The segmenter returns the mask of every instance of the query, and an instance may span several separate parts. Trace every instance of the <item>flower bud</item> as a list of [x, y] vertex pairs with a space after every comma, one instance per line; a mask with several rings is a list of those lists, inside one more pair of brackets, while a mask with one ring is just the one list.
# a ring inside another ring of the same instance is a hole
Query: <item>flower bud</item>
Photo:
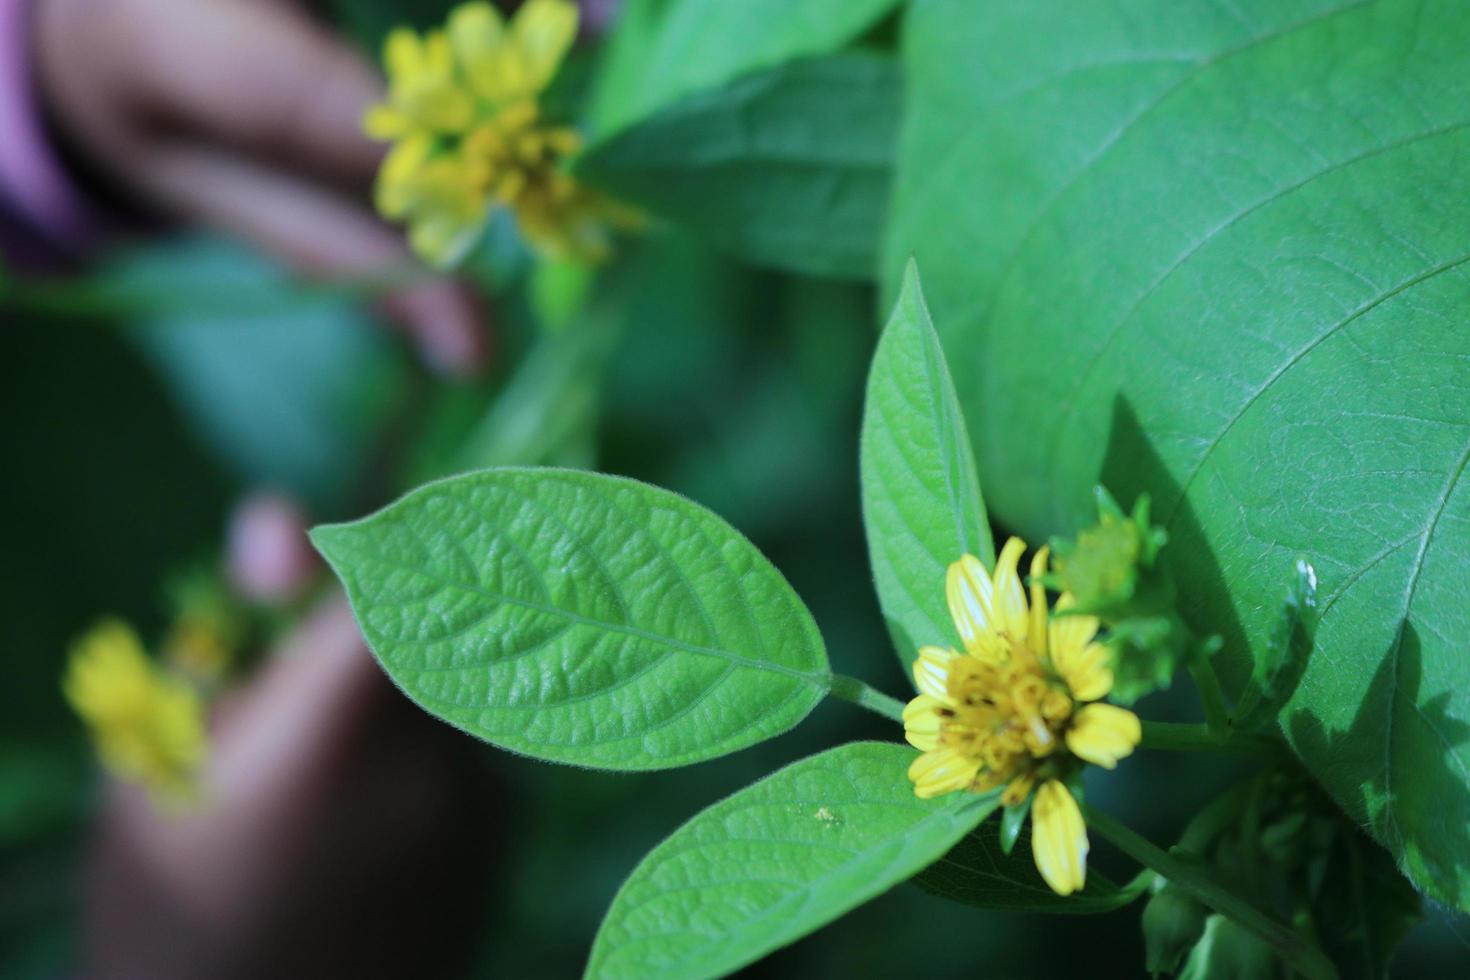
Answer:
[[1281, 964], [1272, 948], [1254, 934], [1222, 915], [1212, 913], [1206, 921], [1203, 934], [1190, 953], [1178, 980], [1236, 980], [1249, 977], [1253, 980], [1272, 980], [1283, 975]]
[[1163, 879], [1145, 907], [1141, 918], [1145, 942], [1146, 967], [1154, 976], [1177, 971], [1184, 958], [1200, 938], [1205, 926], [1206, 910], [1201, 904], [1177, 887]]

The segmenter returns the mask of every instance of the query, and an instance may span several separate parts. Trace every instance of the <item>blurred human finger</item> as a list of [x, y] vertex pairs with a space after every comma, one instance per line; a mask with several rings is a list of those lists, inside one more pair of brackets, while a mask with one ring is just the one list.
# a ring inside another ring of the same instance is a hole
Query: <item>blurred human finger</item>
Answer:
[[283, 495], [267, 492], [256, 492], [240, 503], [232, 514], [227, 534], [226, 565], [231, 582], [241, 594], [257, 602], [284, 602], [297, 595], [310, 580], [316, 561], [308, 539], [305, 515], [295, 503]]

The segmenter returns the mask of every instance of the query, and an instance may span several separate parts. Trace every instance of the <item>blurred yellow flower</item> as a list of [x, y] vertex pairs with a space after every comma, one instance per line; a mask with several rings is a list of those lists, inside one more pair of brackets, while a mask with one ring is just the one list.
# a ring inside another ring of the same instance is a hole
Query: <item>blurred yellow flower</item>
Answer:
[[544, 120], [539, 101], [576, 37], [579, 12], [571, 0], [528, 0], [508, 22], [487, 2], [468, 2], [452, 11], [446, 32], [435, 32], [421, 41], [409, 30], [394, 31], [384, 52], [390, 85], [388, 102], [368, 110], [363, 127], [371, 137], [396, 142], [379, 172], [375, 200], [383, 216], [408, 223], [410, 241], [416, 252], [434, 265], [451, 266], [472, 247], [496, 206], [511, 209], [526, 240], [535, 251], [552, 258], [598, 260], [608, 255], [612, 228], [633, 226], [633, 215], [580, 184], [562, 169], [562, 162], [581, 147], [576, 131]]
[[187, 801], [196, 795], [198, 774], [207, 752], [203, 704], [190, 686], [162, 672], [148, 659], [134, 630], [119, 621], [108, 619], [77, 641], [62, 685], [67, 700], [89, 726], [103, 764], [121, 778], [145, 785], [159, 800], [170, 802]]
[[[923, 751], [908, 770], [918, 796], [928, 798], [959, 790], [982, 792], [1004, 785], [1003, 805], [1020, 806], [1037, 789], [1031, 812], [1033, 853], [1039, 870], [1055, 892], [1065, 895], [1084, 887], [1088, 844], [1081, 812], [1065, 782], [1085, 761], [1111, 769], [1139, 743], [1142, 728], [1134, 713], [1109, 704], [1093, 703], [1106, 696], [1114, 684], [1105, 648], [1095, 641], [1099, 621], [1086, 615], [1063, 615], [1051, 620], [1041, 579], [1046, 573], [1048, 549], [1040, 549], [1031, 565], [1030, 603], [1017, 569], [1025, 543], [1013, 537], [1004, 545], [992, 574], [975, 557], [966, 555], [949, 567], [946, 582], [947, 601], [965, 652], [934, 646], [922, 647], [912, 670], [920, 693], [903, 712], [907, 741]], [[1064, 593], [1056, 608], [1064, 613], [1074, 602]]]

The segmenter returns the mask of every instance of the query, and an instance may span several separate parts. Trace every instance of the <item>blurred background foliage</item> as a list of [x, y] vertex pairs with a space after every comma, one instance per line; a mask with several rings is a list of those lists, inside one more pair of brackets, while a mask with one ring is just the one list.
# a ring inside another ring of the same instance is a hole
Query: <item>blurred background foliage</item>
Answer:
[[[0, 351], [0, 459], [4, 459], [0, 620], [5, 624], [6, 680], [0, 687], [0, 976], [21, 977], [63, 974], [75, 951], [77, 875], [98, 783], [83, 729], [62, 701], [58, 680], [69, 641], [103, 614], [118, 613], [155, 638], [166, 625], [165, 583], [185, 565], [217, 554], [230, 505], [251, 487], [272, 486], [302, 498], [318, 521], [356, 516], [433, 476], [509, 461], [597, 467], [671, 488], [707, 505], [747, 533], [787, 576], [815, 613], [837, 667], [896, 694], [908, 688], [876, 608], [861, 529], [855, 449], [865, 372], [881, 317], [870, 285], [753, 269], [669, 231], [639, 242], [594, 276], [574, 267], [534, 266], [501, 228], [467, 266], [493, 302], [497, 353], [487, 378], [463, 384], [431, 379], [364, 301], [372, 284], [305, 285], [248, 247], [216, 238], [182, 234], [116, 254], [77, 277], [10, 285]], [[508, 861], [487, 884], [464, 976], [576, 976], [610, 897], [641, 856], [691, 814], [778, 766], [845, 739], [894, 737], [891, 727], [844, 704], [827, 703], [790, 736], [685, 771], [629, 775], [547, 766], [477, 745], [487, 782], [501, 780]], [[1083, 957], [1093, 976], [1138, 976], [1143, 956], [1137, 905], [1102, 916], [1054, 917], [977, 911], [905, 886], [748, 970], [751, 976], [1071, 976]], [[1148, 834], [1170, 834], [1227, 782], [1230, 773], [1179, 754], [1143, 753], [1096, 787], [1097, 801]], [[612, 40], [594, 126], [615, 126], [621, 98], [660, 102], [636, 66], [661, 63], [645, 25], [678, 4], [633, 3], [629, 28]], [[449, 0], [332, 0], [326, 7], [342, 28], [372, 52], [391, 25], [441, 23]], [[1450, 975], [1466, 946], [1442, 916], [1417, 931], [1394, 964], [1403, 977]], [[1191, 700], [1176, 691], [1156, 695], [1144, 708], [1154, 717], [1191, 718]], [[596, 68], [597, 47], [584, 45], [565, 85], [573, 102]], [[891, 19], [866, 29], [869, 44], [892, 43]], [[1128, 866], [1104, 851], [1097, 862], [1126, 878]], [[801, 49], [802, 36], [773, 46], [773, 59]], [[813, 51], [837, 47], [836, 36], [811, 39]]]

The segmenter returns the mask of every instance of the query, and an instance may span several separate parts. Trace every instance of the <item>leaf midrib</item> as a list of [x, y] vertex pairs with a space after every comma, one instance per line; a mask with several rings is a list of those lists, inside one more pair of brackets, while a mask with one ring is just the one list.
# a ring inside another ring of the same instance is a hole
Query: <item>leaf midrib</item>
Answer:
[[448, 580], [418, 568], [401, 566], [371, 555], [361, 556], [364, 563], [377, 563], [399, 571], [407, 571], [443, 588], [455, 590], [492, 601], [562, 619], [574, 624], [632, 637], [663, 645], [684, 653], [721, 659], [740, 667], [777, 673], [811, 683], [824, 690], [830, 685], [830, 675], [824, 672], [803, 671], [774, 662], [753, 660], [726, 649], [693, 643], [630, 625], [614, 623], [582, 615], [559, 607], [507, 595], [479, 586]]

